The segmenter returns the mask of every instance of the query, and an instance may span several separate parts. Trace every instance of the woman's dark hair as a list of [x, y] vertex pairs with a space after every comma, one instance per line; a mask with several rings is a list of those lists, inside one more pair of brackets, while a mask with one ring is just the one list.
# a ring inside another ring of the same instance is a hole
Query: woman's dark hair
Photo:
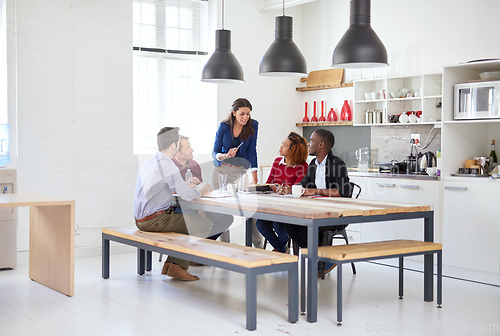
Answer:
[[[239, 98], [234, 101], [232, 105], [232, 109], [228, 116], [223, 122], [230, 125], [231, 131], [233, 130], [235, 119], [233, 112], [237, 112], [241, 107], [246, 107], [252, 110], [252, 106], [250, 102], [245, 98]], [[248, 121], [244, 126], [240, 134], [241, 141], [244, 141], [252, 137], [255, 132], [253, 126], [253, 119], [250, 117]]]
[[294, 166], [305, 162], [308, 156], [307, 142], [306, 139], [297, 133], [291, 132], [287, 138], [291, 143], [289, 154], [287, 158], [290, 161], [286, 163]]

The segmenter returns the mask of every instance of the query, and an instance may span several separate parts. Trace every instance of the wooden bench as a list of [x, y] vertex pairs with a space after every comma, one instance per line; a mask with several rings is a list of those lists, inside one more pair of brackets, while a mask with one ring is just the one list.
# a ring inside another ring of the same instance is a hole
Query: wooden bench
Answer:
[[[399, 258], [399, 298], [403, 299], [403, 257], [427, 254], [437, 254], [437, 300], [438, 308], [441, 308], [442, 300], [442, 245], [437, 243], [409, 240], [393, 240], [385, 241], [344, 245], [318, 247], [318, 260], [337, 263], [337, 324], [342, 325], [342, 267], [344, 263], [391, 258]], [[301, 273], [301, 313], [305, 313], [305, 258], [308, 258], [307, 249], [302, 249], [301, 262], [302, 262]]]
[[151, 271], [151, 256], [152, 252], [164, 253], [170, 256], [246, 274], [246, 329], [251, 330], [256, 330], [257, 294], [257, 274], [288, 271], [288, 322], [295, 323], [298, 319], [298, 256], [291, 255], [211, 240], [172, 232], [166, 233], [146, 232], [131, 228], [116, 228], [110, 229], [102, 228], [102, 278], [109, 279], [110, 254], [110, 240], [124, 244], [137, 247], [138, 251], [137, 266], [138, 274], [143, 275], [146, 269]]

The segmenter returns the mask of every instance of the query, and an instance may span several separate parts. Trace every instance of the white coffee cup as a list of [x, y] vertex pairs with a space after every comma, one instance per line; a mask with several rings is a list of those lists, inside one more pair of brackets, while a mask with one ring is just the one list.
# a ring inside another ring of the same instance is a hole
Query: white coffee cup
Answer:
[[371, 99], [374, 100], [378, 99], [379, 95], [378, 92], [371, 92]]
[[371, 98], [371, 93], [369, 92], [367, 92], [364, 94], [365, 100], [370, 100]]
[[235, 196], [237, 192], [237, 184], [235, 183], [228, 183], [227, 186], [227, 190], [230, 195]]
[[299, 185], [293, 185], [292, 188], [292, 197], [295, 198], [299, 198], [304, 194], [305, 190], [302, 186], [298, 184]]
[[437, 173], [437, 167], [427, 167], [426, 170], [427, 174], [431, 176], [435, 176]]

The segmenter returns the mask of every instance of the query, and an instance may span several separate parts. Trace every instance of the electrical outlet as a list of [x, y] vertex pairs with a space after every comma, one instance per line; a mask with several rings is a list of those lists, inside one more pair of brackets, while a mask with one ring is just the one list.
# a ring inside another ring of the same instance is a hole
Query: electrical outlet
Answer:
[[420, 142], [420, 134], [411, 134], [411, 139], [414, 140], [415, 140], [415, 144], [419, 144]]
[[80, 225], [76, 225], [75, 228], [75, 234], [78, 235], [81, 233], [81, 229]]

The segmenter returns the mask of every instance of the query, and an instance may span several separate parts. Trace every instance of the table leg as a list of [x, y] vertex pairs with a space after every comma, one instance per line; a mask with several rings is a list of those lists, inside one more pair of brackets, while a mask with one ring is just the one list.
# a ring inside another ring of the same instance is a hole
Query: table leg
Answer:
[[251, 247], [252, 247], [252, 230], [253, 220], [252, 218], [248, 218], [246, 219], [245, 228], [245, 245]]
[[102, 278], [104, 279], [108, 279], [110, 274], [110, 242], [108, 239], [102, 238]]
[[310, 226], [308, 229], [308, 238], [307, 279], [307, 322], [317, 322], [317, 301], [318, 263], [317, 259], [318, 253], [318, 227], [314, 228]]
[[30, 206], [29, 263], [29, 277], [33, 280], [62, 293], [69, 296], [74, 296], [74, 231], [75, 208], [74, 203], [69, 205], [41, 206]]
[[[429, 302], [433, 302], [433, 254], [425, 254], [424, 257], [424, 301]], [[424, 217], [424, 241], [429, 242], [433, 242], [434, 240], [433, 233], [434, 235], [433, 220], [433, 212], [429, 212], [431, 213]]]

